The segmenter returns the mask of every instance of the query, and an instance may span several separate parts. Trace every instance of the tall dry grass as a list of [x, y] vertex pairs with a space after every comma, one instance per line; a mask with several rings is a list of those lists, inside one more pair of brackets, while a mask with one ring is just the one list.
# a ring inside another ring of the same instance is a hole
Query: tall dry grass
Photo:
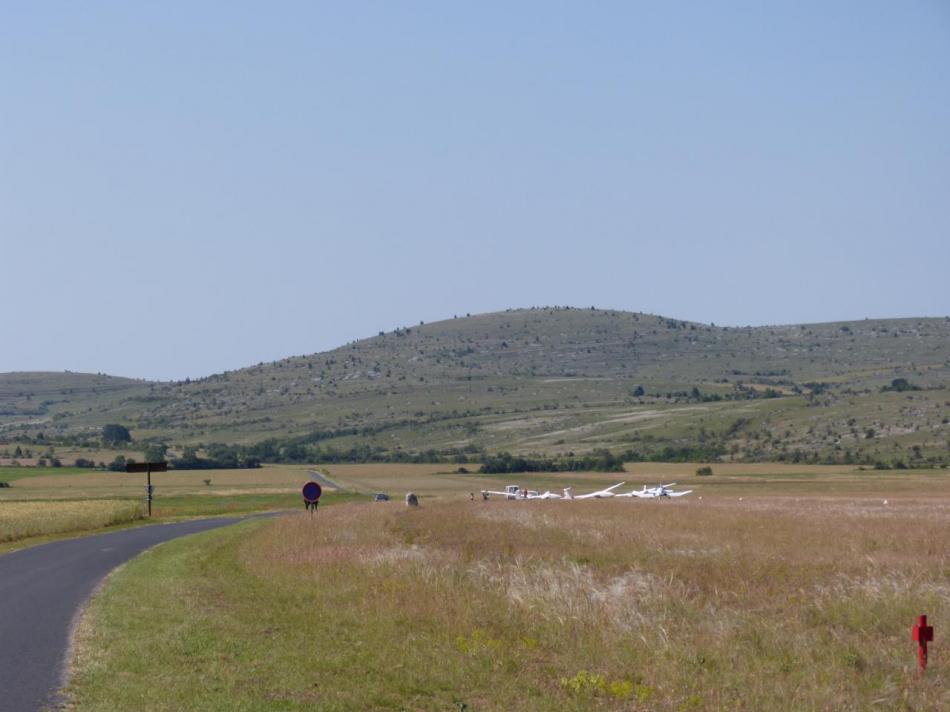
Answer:
[[135, 521], [144, 517], [144, 507], [142, 503], [123, 500], [89, 500], [85, 501], [0, 502], [0, 542], [9, 542], [32, 537], [78, 531], [85, 531]]
[[[323, 635], [340, 636], [373, 652], [361, 660], [360, 676], [399, 688], [399, 674], [412, 676], [414, 689], [429, 689], [435, 700], [463, 700], [475, 709], [526, 709], [591, 708], [777, 710], [800, 709], [950, 709], [950, 673], [938, 642], [932, 649], [932, 668], [924, 681], [917, 678], [910, 628], [918, 613], [927, 613], [939, 628], [950, 616], [950, 503], [914, 499], [887, 506], [875, 500], [709, 499], [671, 502], [488, 502], [437, 504], [410, 511], [401, 507], [344, 505], [320, 511], [316, 518], [287, 517], [261, 528], [241, 546], [240, 562], [280, 598], [311, 606]], [[388, 671], [386, 660], [404, 672]]]

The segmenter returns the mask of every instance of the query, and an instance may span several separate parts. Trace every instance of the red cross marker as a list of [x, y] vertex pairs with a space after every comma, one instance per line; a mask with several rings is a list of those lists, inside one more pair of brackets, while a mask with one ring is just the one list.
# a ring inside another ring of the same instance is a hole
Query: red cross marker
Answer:
[[927, 615], [919, 615], [918, 622], [912, 629], [912, 639], [917, 642], [919, 646], [918, 655], [918, 661], [922, 673], [926, 670], [927, 660], [927, 643], [933, 640], [933, 627], [927, 625]]

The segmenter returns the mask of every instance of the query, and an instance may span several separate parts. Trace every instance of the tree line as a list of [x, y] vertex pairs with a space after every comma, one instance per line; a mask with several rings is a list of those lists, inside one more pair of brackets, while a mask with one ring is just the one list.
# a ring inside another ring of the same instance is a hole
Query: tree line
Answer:
[[591, 471], [604, 472], [623, 472], [623, 457], [616, 455], [605, 449], [597, 449], [588, 454], [547, 457], [538, 455], [518, 456], [505, 452], [483, 458], [479, 473], [487, 474], [508, 473], [541, 472]]

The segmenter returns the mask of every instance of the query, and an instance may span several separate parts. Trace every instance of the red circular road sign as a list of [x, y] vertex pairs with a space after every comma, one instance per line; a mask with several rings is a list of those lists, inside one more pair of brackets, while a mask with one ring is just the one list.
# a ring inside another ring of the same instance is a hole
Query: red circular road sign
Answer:
[[322, 488], [318, 483], [310, 481], [302, 489], [303, 498], [309, 503], [315, 503], [320, 497], [322, 493]]

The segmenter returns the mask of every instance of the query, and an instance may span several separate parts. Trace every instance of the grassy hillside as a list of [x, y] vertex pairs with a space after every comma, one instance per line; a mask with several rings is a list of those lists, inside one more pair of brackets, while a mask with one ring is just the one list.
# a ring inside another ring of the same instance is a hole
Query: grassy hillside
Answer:
[[[316, 433], [309, 446], [340, 449], [366, 445], [389, 451], [476, 449], [555, 453], [583, 452], [600, 447], [654, 454], [666, 448], [712, 449], [727, 459], [873, 459], [910, 464], [950, 459], [950, 318], [902, 319], [750, 328], [720, 327], [636, 313], [592, 309], [538, 308], [479, 315], [397, 329], [320, 354], [293, 357], [191, 382], [153, 383], [74, 374], [9, 374], [0, 376], [0, 404], [9, 404], [0, 416], [3, 440], [30, 438], [91, 440], [105, 422], [126, 423], [138, 440], [161, 439], [174, 445], [217, 442], [242, 443]], [[905, 379], [908, 390], [888, 390], [896, 379]]]
[[16, 422], [25, 418], [43, 418], [58, 410], [57, 406], [66, 406], [73, 408], [112, 403], [115, 396], [126, 394], [142, 385], [142, 381], [97, 374], [33, 372], [0, 373], [0, 423]]

